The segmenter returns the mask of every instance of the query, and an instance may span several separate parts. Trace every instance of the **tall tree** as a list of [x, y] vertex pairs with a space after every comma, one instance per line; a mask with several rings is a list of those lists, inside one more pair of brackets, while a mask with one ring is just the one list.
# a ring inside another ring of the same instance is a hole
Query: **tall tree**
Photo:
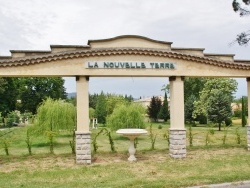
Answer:
[[103, 90], [100, 95], [99, 95], [97, 100], [95, 112], [96, 118], [97, 118], [99, 123], [103, 123], [104, 124], [106, 123], [107, 109], [107, 103], [105, 93], [104, 95]]
[[49, 139], [50, 147], [50, 152], [53, 153], [54, 149], [54, 144], [53, 140], [55, 135], [61, 130], [75, 131], [76, 123], [76, 109], [74, 105], [63, 100], [53, 100], [49, 98], [45, 100], [44, 100], [40, 106], [38, 108], [36, 119], [34, 126], [34, 133], [46, 135]]
[[230, 97], [230, 103], [231, 101], [232, 103], [234, 91], [235, 93], [237, 89], [237, 84], [236, 80], [232, 79], [224, 78], [211, 78], [213, 79], [208, 79], [205, 84], [204, 87], [200, 93], [200, 98], [196, 101], [194, 103], [195, 109], [193, 113], [193, 118], [195, 118], [200, 115], [204, 115], [207, 116], [207, 110], [209, 98], [213, 95], [213, 93], [218, 91], [219, 90], [221, 91], [226, 95]]
[[58, 77], [45, 77], [43, 78], [33, 77], [31, 78], [24, 78], [24, 83], [20, 97], [22, 104], [20, 108], [21, 111], [29, 111], [35, 114], [38, 106], [41, 102], [47, 98], [58, 99], [66, 99], [66, 94], [64, 86], [64, 81], [62, 78]]
[[205, 84], [207, 80], [207, 78], [191, 78], [187, 77], [186, 79], [185, 77], [184, 84], [184, 101], [186, 102], [189, 97], [190, 99], [190, 96], [194, 96], [197, 99], [199, 99], [200, 95], [200, 93], [204, 87]]
[[243, 95], [241, 101], [242, 99], [242, 111], [241, 115], [242, 123], [242, 127], [245, 127], [246, 123], [247, 125], [246, 115], [246, 111], [245, 104], [246, 104]]
[[0, 112], [1, 112], [3, 116], [5, 116], [10, 112], [17, 109], [16, 108], [17, 100], [20, 92], [19, 88], [20, 88], [21, 79], [17, 78], [2, 78], [0, 81], [1, 86], [0, 87]]
[[[236, 13], [239, 13], [240, 16], [245, 16], [250, 15], [250, 11], [246, 6], [249, 6], [250, 6], [250, 0], [242, 0], [242, 3], [241, 3], [237, 0], [233, 0], [232, 4], [233, 8]], [[236, 39], [236, 43], [237, 41], [239, 45], [246, 45], [250, 40], [250, 30], [247, 31], [243, 32], [241, 32], [241, 33], [237, 35]], [[244, 3], [245, 7], [241, 4]]]
[[163, 104], [161, 107], [160, 111], [158, 115], [159, 120], [160, 119], [164, 119], [164, 121], [167, 121], [170, 117], [170, 115], [168, 105], [168, 99], [166, 91], [165, 94]]
[[192, 95], [188, 97], [185, 102], [185, 108], [184, 106], [185, 110], [185, 121], [191, 122], [195, 122], [193, 121], [195, 120], [192, 115], [194, 110], [194, 103], [196, 99], [195, 95]]
[[89, 107], [94, 108], [92, 109], [96, 109], [96, 105], [98, 98], [99, 95], [95, 93], [93, 94], [89, 94]]
[[113, 112], [107, 119], [107, 126], [111, 128], [113, 130], [117, 130], [123, 128], [145, 128], [145, 124], [144, 119], [145, 109], [142, 105], [134, 103], [128, 103], [126, 104], [122, 104], [118, 106], [116, 106]]
[[114, 109], [118, 106], [124, 104], [128, 103], [127, 102], [127, 100], [121, 95], [109, 94], [106, 96], [107, 108], [107, 116], [113, 113]]
[[148, 107], [148, 113], [149, 117], [155, 121], [155, 122], [157, 121], [158, 115], [160, 111], [162, 104], [162, 103], [160, 99], [161, 98], [155, 97], [154, 96], [151, 98], [150, 105]]
[[209, 120], [213, 122], [213, 123], [217, 123], [219, 128], [219, 131], [221, 131], [221, 125], [223, 121], [224, 121], [231, 116], [232, 112], [231, 107], [231, 96], [229, 95], [225, 95], [225, 93], [221, 90], [215, 90], [211, 95], [208, 100], [207, 107], [207, 112]]

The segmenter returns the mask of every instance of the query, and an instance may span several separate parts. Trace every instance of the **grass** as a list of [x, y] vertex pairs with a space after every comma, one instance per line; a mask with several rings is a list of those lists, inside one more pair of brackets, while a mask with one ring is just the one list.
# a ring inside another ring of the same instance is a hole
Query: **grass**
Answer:
[[[9, 149], [11, 156], [6, 156], [3, 149], [0, 150], [0, 188], [17, 187], [120, 187], [161, 187], [174, 188], [234, 181], [249, 180], [250, 174], [250, 152], [246, 150], [246, 128], [239, 128], [240, 133], [242, 140], [242, 144], [237, 144], [236, 139], [235, 130], [237, 126], [230, 127], [228, 131], [228, 138], [225, 146], [222, 142], [223, 133], [214, 128], [215, 133], [209, 137], [211, 141], [207, 147], [204, 141], [208, 128], [200, 126], [193, 128], [194, 138], [193, 147], [189, 147], [187, 138], [187, 158], [178, 160], [170, 158], [169, 154], [167, 140], [162, 137], [169, 126], [164, 124], [162, 129], [158, 129], [158, 124], [153, 124], [153, 131], [157, 136], [155, 146], [157, 150], [150, 150], [151, 144], [149, 136], [140, 136], [136, 156], [139, 161], [131, 163], [127, 161], [128, 153], [127, 151], [129, 142], [124, 138], [114, 133], [112, 134], [117, 152], [115, 153], [110, 152], [110, 147], [108, 139], [106, 135], [100, 135], [97, 140], [99, 147], [97, 153], [92, 155], [93, 163], [87, 166], [75, 164], [75, 155], [71, 155], [71, 149], [68, 142], [71, 138], [67, 132], [61, 132], [56, 139], [55, 155], [50, 155], [47, 140], [42, 136], [32, 137], [32, 150], [35, 155], [29, 156], [26, 148], [25, 139], [25, 128], [16, 128], [12, 137], [14, 138]], [[91, 134], [95, 134], [100, 130], [93, 130]]]

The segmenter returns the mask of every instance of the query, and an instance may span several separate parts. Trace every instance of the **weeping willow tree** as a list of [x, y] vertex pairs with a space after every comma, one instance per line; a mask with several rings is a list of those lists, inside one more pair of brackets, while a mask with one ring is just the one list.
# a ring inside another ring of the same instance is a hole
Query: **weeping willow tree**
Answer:
[[[34, 128], [35, 132], [39, 134], [43, 134], [47, 136], [49, 140], [50, 148], [50, 153], [54, 153], [54, 138], [58, 133], [61, 129], [62, 130], [74, 131], [76, 124], [76, 109], [74, 105], [63, 100], [59, 99], [60, 100], [55, 100], [48, 98], [40, 105], [37, 111], [37, 115], [35, 121]], [[74, 143], [71, 143], [71, 147], [74, 146]]]
[[129, 104], [127, 105], [120, 105], [115, 108], [113, 112], [107, 119], [107, 127], [108, 127], [112, 130], [117, 130], [123, 128], [145, 128], [144, 116], [146, 111], [144, 107], [138, 104]]

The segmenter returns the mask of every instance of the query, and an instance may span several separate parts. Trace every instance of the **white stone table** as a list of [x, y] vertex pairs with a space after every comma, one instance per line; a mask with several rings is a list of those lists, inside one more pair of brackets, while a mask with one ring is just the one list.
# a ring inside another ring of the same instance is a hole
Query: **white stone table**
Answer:
[[145, 129], [141, 129], [132, 128], [128, 129], [120, 129], [116, 131], [116, 133], [121, 135], [125, 137], [128, 137], [130, 140], [130, 145], [128, 150], [130, 155], [128, 159], [128, 161], [136, 161], [136, 159], [134, 155], [136, 151], [136, 150], [134, 146], [134, 142], [135, 138], [141, 135], [144, 135], [148, 133]]

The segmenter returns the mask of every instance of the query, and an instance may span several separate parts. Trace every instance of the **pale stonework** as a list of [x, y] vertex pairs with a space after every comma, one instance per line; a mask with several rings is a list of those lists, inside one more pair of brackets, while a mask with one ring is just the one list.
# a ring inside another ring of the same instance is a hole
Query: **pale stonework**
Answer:
[[247, 126], [247, 142], [248, 150], [250, 150], [250, 126]]
[[186, 130], [184, 129], [185, 130], [170, 129], [170, 139], [169, 152], [171, 157], [174, 158], [185, 158], [186, 156]]
[[86, 133], [76, 132], [76, 163], [79, 164], [91, 164], [91, 138], [90, 133]]
[[[186, 156], [186, 139], [184, 121], [184, 83], [183, 81], [185, 77], [212, 77], [247, 78], [248, 98], [250, 98], [250, 79], [248, 78], [250, 74], [250, 60], [235, 60], [233, 54], [207, 54], [202, 51], [206, 50], [202, 48], [173, 48], [171, 42], [159, 41], [140, 36], [130, 35], [125, 35], [108, 39], [96, 40], [89, 40], [87, 45], [51, 45], [49, 51], [43, 51], [11, 50], [11, 56], [0, 56], [0, 76], [5, 77], [27, 77], [31, 76], [38, 77], [58, 76], [65, 77], [76, 77], [77, 107], [77, 124], [76, 145], [77, 149], [76, 162], [86, 164], [91, 163], [90, 137], [89, 122], [89, 101], [88, 94], [89, 90], [88, 83], [89, 78], [94, 77], [163, 77], [165, 78], [170, 77], [170, 92], [171, 99], [170, 112], [171, 116], [170, 125], [170, 155], [175, 158], [182, 158]], [[120, 69], [112, 68], [107, 69], [99, 68], [86, 68], [89, 62], [98, 62], [96, 61], [109, 62], [141, 62], [145, 64], [156, 63], [174, 63], [176, 69], [152, 68], [143, 69], [139, 68], [118, 68]], [[250, 135], [248, 126], [247, 136], [248, 138], [248, 149], [250, 142]], [[250, 122], [250, 110], [248, 112], [248, 125]], [[248, 109], [250, 109], [250, 99], [248, 100]]]

